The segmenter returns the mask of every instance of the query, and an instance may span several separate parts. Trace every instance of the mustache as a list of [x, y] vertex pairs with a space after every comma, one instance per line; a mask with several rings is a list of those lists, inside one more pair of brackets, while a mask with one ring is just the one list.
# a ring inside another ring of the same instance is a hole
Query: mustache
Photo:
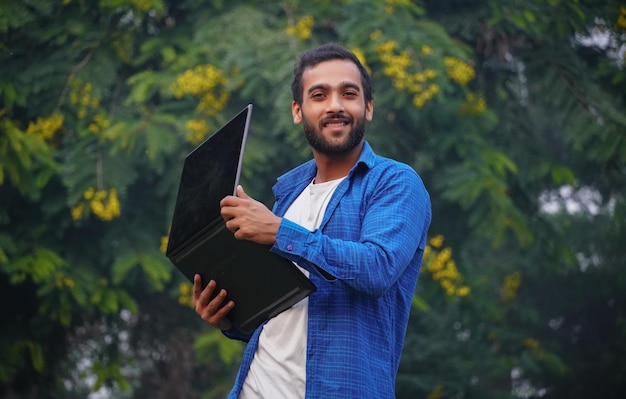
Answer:
[[353, 118], [343, 114], [332, 114], [320, 120], [320, 125], [324, 125], [330, 121], [341, 121], [350, 124], [353, 122]]

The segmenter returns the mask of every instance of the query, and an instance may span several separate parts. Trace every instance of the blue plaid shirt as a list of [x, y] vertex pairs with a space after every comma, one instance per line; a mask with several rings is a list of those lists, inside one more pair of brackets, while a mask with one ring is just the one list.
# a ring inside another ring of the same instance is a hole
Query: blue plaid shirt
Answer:
[[[395, 398], [395, 380], [401, 355], [413, 295], [419, 272], [431, 216], [431, 208], [429, 196], [419, 176], [407, 165], [376, 155], [366, 141], [358, 161], [333, 194], [319, 229], [312, 232], [286, 219], [282, 221], [272, 251], [297, 263], [311, 273], [309, 277], [318, 288], [309, 298], [306, 379], [306, 398], [377, 398]], [[316, 175], [316, 164], [311, 160], [280, 177], [274, 187], [275, 200], [274, 213], [282, 217], [290, 205]], [[236, 398], [242, 387], [257, 347], [261, 326], [249, 337], [227, 335], [249, 341], [230, 398]]]

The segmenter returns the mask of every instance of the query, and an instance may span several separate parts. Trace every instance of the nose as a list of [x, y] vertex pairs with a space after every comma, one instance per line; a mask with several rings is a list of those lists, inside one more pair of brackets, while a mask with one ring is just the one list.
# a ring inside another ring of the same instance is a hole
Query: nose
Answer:
[[328, 113], [342, 113], [344, 110], [343, 104], [342, 97], [339, 93], [332, 93], [329, 97], [328, 105], [327, 110]]

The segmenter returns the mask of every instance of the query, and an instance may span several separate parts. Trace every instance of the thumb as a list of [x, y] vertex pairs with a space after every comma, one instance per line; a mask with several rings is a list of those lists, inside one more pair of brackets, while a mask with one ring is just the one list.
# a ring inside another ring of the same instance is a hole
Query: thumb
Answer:
[[237, 188], [237, 197], [245, 199], [250, 199], [250, 198], [245, 192], [242, 186], [240, 185], [238, 185]]

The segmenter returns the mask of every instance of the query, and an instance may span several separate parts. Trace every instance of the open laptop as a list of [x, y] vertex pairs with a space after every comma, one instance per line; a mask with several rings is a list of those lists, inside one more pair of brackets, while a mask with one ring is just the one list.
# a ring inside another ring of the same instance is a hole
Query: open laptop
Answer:
[[226, 195], [236, 195], [236, 189], [240, 178], [243, 159], [253, 105], [249, 104], [226, 124], [186, 156], [184, 163], [174, 212], [166, 255], [175, 266], [192, 282], [195, 274], [201, 274], [204, 286], [212, 279], [216, 281], [219, 289], [224, 288], [228, 293], [228, 299], [235, 301], [235, 306], [229, 313], [229, 318], [236, 328], [245, 333], [250, 333], [263, 322], [295, 304], [315, 290], [313, 283], [290, 261], [270, 252], [268, 246], [234, 238], [233, 233], [227, 229], [220, 213], [220, 202]]

